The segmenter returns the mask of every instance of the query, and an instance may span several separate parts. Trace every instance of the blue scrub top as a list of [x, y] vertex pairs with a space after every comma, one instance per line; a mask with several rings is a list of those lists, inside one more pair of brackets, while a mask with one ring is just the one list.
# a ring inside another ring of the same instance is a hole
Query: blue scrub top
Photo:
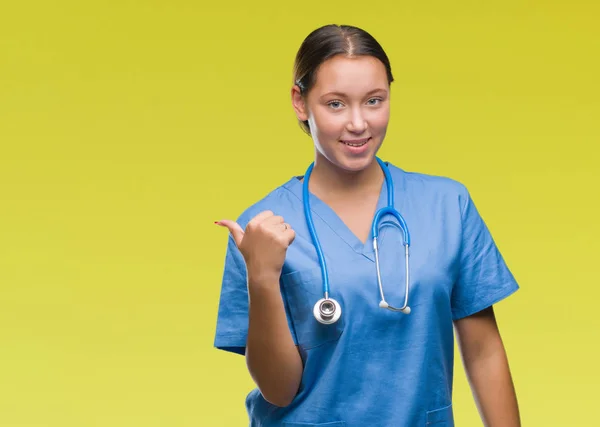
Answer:
[[[281, 292], [286, 308], [290, 330], [305, 365], [299, 393], [288, 407], [280, 408], [268, 403], [256, 388], [247, 395], [246, 404], [251, 426], [283, 426], [372, 427], [440, 425], [453, 427], [452, 392], [454, 353], [453, 321], [478, 312], [514, 293], [518, 287], [464, 185], [452, 179], [405, 171], [387, 163], [394, 182], [396, 208], [405, 219], [411, 235], [409, 305], [413, 311], [408, 315], [379, 308], [380, 299], [371, 238], [365, 244], [356, 237], [331, 208], [312, 194], [310, 200], [314, 223], [326, 259], [330, 282], [330, 295], [342, 305], [342, 317], [335, 325], [321, 325], [313, 317], [313, 305], [323, 296], [321, 273], [317, 256], [303, 215], [302, 184], [299, 177], [294, 177], [245, 211], [237, 220], [243, 228], [259, 212], [270, 209], [293, 227], [297, 236], [288, 249], [280, 281]], [[248, 321], [248, 301], [245, 263], [231, 236], [227, 248], [214, 345], [219, 349], [244, 354]], [[382, 281], [386, 299], [391, 305], [402, 306], [405, 288], [404, 250], [401, 230], [389, 223], [397, 221], [391, 216], [386, 216], [378, 238]], [[384, 182], [378, 202], [378, 210], [387, 205], [387, 190]]]

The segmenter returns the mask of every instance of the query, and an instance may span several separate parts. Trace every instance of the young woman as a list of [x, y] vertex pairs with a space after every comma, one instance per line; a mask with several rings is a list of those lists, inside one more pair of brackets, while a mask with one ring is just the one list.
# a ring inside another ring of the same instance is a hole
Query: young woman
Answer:
[[491, 306], [519, 289], [465, 187], [452, 179], [405, 171], [376, 157], [385, 137], [390, 114], [391, 67], [384, 51], [373, 37], [357, 27], [328, 25], [313, 31], [305, 40], [297, 53], [291, 99], [299, 123], [314, 141], [315, 159], [304, 175], [291, 178], [248, 209], [236, 221], [224, 220], [216, 222], [230, 230], [218, 315], [215, 347], [244, 355], [257, 388], [248, 395], [246, 404], [251, 426], [369, 426], [453, 426], [452, 391], [455, 327], [464, 364], [484, 425], [498, 427], [520, 426], [517, 402], [505, 352]]

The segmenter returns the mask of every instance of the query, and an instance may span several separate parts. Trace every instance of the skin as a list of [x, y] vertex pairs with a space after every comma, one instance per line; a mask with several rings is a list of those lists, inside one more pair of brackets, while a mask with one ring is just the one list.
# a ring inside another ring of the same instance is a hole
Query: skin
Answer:
[[[365, 242], [375, 210], [379, 193], [384, 180], [383, 172], [374, 159], [385, 138], [390, 116], [390, 87], [385, 68], [380, 61], [372, 57], [353, 57], [337, 56], [326, 61], [319, 67], [315, 84], [306, 96], [302, 96], [297, 85], [292, 88], [292, 103], [298, 119], [303, 121], [308, 120], [315, 147], [315, 164], [309, 185], [310, 191], [330, 206], [361, 241]], [[365, 150], [356, 154], [343, 143], [362, 140], [369, 137]]]
[[246, 263], [248, 275], [249, 315], [248, 335], [246, 346], [246, 363], [252, 377], [265, 399], [274, 405], [282, 407], [289, 405], [298, 391], [303, 370], [301, 357], [291, 335], [287, 321], [283, 300], [279, 288], [279, 278], [287, 249], [295, 237], [294, 231], [284, 222], [282, 217], [274, 215], [270, 210], [260, 213], [249, 222], [244, 230], [235, 221], [223, 220], [217, 223], [228, 228]]
[[521, 427], [518, 404], [506, 353], [497, 324], [492, 306], [482, 311], [455, 322], [455, 329], [463, 363], [483, 425], [487, 427]]
[[[335, 56], [321, 64], [317, 73], [316, 83], [306, 95], [302, 96], [297, 86], [292, 87], [291, 94], [293, 108], [299, 120], [308, 120], [315, 147], [315, 164], [309, 185], [309, 190], [330, 206], [362, 242], [366, 240], [384, 177], [375, 157], [385, 138], [390, 114], [390, 89], [385, 68], [376, 58]], [[303, 369], [301, 359], [288, 327], [283, 303], [279, 288], [279, 278], [287, 249], [295, 237], [294, 231], [281, 218], [266, 210], [253, 218], [244, 230], [234, 221], [224, 220], [217, 223], [228, 228], [247, 263], [249, 299], [249, 327], [246, 354], [248, 369], [265, 399], [277, 406], [286, 406], [292, 402], [300, 384]], [[454, 323], [462, 358], [478, 409], [485, 427], [520, 427], [518, 405], [505, 351], [492, 307]], [[355, 141], [368, 138], [367, 146], [359, 152], [349, 149], [343, 141]]]

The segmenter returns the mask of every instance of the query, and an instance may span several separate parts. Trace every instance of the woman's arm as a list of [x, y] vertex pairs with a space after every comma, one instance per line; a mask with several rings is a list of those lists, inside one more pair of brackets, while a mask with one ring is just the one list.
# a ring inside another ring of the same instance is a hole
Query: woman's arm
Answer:
[[282, 297], [279, 290], [277, 278], [272, 279], [273, 283], [262, 283], [249, 276], [249, 325], [246, 350], [246, 359], [248, 368], [251, 375], [265, 399], [274, 405], [282, 407], [289, 405], [297, 393], [301, 380], [303, 369], [301, 358], [297, 348], [294, 343], [288, 325]]
[[281, 216], [277, 216], [267, 210], [258, 214], [249, 221], [245, 230], [235, 221], [227, 220], [217, 221], [217, 224], [228, 228], [246, 263], [249, 313], [248, 328], [245, 353], [247, 366], [252, 377], [265, 400], [276, 406], [287, 406], [292, 402], [298, 391], [303, 371], [302, 360], [292, 337], [289, 327], [280, 288], [279, 280], [287, 249], [295, 237], [295, 232], [286, 224]]
[[493, 306], [478, 313], [455, 322], [455, 327], [458, 343], [466, 372], [482, 421], [486, 427], [521, 427], [520, 418], [517, 400], [506, 354], [496, 322]]

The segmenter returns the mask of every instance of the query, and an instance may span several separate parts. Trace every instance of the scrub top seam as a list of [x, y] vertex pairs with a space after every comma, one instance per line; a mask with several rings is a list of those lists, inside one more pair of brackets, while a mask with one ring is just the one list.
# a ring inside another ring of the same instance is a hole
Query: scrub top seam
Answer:
[[460, 212], [460, 220], [461, 236], [460, 245], [458, 249], [459, 259], [462, 258], [463, 249], [464, 245], [464, 216], [466, 212], [470, 199], [470, 195], [468, 191], [466, 193], [466, 199], [463, 207], [462, 208]]

